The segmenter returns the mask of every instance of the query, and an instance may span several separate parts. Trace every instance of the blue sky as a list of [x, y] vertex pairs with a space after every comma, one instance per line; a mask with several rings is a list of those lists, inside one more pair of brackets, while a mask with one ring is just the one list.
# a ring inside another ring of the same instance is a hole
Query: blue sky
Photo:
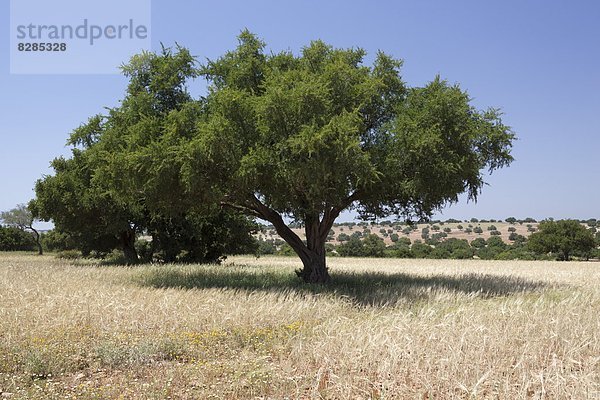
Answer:
[[[476, 204], [464, 201], [443, 210], [442, 218], [502, 218], [509, 217], [600, 218], [600, 187], [597, 176], [600, 171], [600, 1], [551, 2], [545, 1], [381, 1], [377, 2], [339, 1], [254, 1], [193, 2], [153, 0], [151, 36], [153, 49], [178, 43], [187, 47], [202, 60], [216, 57], [236, 45], [236, 36], [245, 26], [260, 36], [273, 51], [290, 49], [295, 52], [314, 39], [321, 39], [337, 47], [362, 47], [372, 56], [379, 48], [404, 60], [403, 77], [411, 85], [423, 85], [437, 74], [451, 82], [457, 82], [471, 94], [477, 107], [500, 107], [519, 138], [514, 147], [515, 163], [487, 178], [488, 183]], [[9, 75], [9, 1], [3, 0], [0, 5], [0, 109], [0, 211], [31, 199], [34, 181], [50, 171], [49, 162], [56, 156], [69, 153], [64, 145], [68, 134], [90, 116], [103, 111], [104, 106], [114, 106], [124, 93], [126, 80], [118, 75]], [[192, 93], [202, 93], [203, 82], [194, 82], [191, 87]]]

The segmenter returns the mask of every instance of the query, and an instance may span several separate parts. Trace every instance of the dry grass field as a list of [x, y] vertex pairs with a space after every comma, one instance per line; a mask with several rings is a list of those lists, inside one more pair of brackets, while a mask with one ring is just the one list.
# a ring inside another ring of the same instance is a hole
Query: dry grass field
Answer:
[[5, 253], [0, 259], [0, 398], [63, 399], [218, 399], [600, 399], [600, 263], [362, 259], [329, 259], [335, 285], [316, 288], [298, 283], [292, 271], [300, 265], [294, 258], [269, 258], [233, 257], [223, 266], [158, 266], [120, 267], [75, 263], [50, 258]]

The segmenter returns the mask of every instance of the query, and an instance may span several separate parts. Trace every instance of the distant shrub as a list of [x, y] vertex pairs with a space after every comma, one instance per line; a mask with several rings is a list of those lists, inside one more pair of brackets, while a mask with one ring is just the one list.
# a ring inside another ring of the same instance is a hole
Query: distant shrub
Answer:
[[485, 239], [481, 238], [477, 238], [473, 240], [470, 245], [474, 248], [478, 249], [483, 248], [486, 246], [486, 243]]
[[494, 225], [489, 225], [487, 228], [488, 231], [492, 231], [497, 230], [497, 227]]
[[429, 245], [421, 243], [416, 243], [411, 246], [411, 251], [415, 258], [427, 258], [428, 255], [432, 252], [432, 248]]
[[490, 230], [490, 235], [497, 236], [501, 235], [501, 232], [497, 230], [492, 230], [491, 232]]
[[451, 256], [450, 252], [443, 248], [437, 247], [433, 249], [429, 255], [430, 258], [439, 259], [447, 259], [451, 258]]
[[457, 225], [457, 229], [462, 230], [463, 230], [463, 225], [459, 225], [461, 224]]
[[512, 227], [508, 227], [508, 232], [516, 232], [516, 228], [511, 226]]
[[474, 228], [473, 231], [474, 233], [481, 234], [483, 233], [483, 231], [481, 227], [478, 226]]
[[65, 250], [58, 252], [56, 255], [57, 258], [70, 260], [77, 259], [81, 257], [81, 253], [77, 250]]
[[29, 233], [15, 227], [8, 227], [0, 226], [0, 251], [29, 251], [35, 249], [35, 241], [32, 234]]
[[350, 235], [349, 235], [345, 233], [340, 233], [337, 238], [337, 241], [342, 242], [344, 242], [350, 240]]
[[277, 251], [277, 247], [274, 240], [270, 239], [271, 240], [259, 240], [258, 242], [258, 246], [256, 251], [257, 255], [271, 255], [276, 253]]

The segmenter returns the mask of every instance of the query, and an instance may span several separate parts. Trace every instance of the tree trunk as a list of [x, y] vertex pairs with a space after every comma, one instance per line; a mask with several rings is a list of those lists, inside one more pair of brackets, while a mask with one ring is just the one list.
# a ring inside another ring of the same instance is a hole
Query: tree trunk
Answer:
[[318, 283], [320, 284], [329, 283], [331, 279], [326, 266], [326, 258], [325, 241], [330, 228], [327, 221], [320, 221], [318, 215], [310, 215], [305, 220], [306, 250], [299, 255], [303, 263], [303, 269], [297, 273], [306, 283]]
[[327, 205], [322, 213], [307, 214], [304, 220], [307, 240], [305, 244], [286, 224], [280, 214], [261, 202], [257, 197], [253, 196], [241, 205], [225, 201], [220, 204], [268, 221], [272, 223], [280, 237], [288, 243], [301, 259], [304, 268], [295, 272], [307, 283], [327, 284], [331, 279], [326, 264], [326, 256], [325, 243], [329, 232], [335, 220], [343, 210], [360, 198], [360, 192], [356, 191], [345, 199], [335, 206]]
[[121, 233], [120, 238], [123, 254], [127, 264], [129, 265], [137, 263], [139, 259], [138, 258], [137, 252], [135, 248], [135, 240], [136, 236], [134, 230], [129, 230]]
[[36, 243], [38, 250], [38, 255], [43, 255], [43, 249], [40, 238], [40, 235], [38, 231], [32, 227], [29, 228], [34, 232]]
[[331, 280], [326, 263], [325, 247], [324, 242], [320, 244], [319, 249], [312, 250], [308, 249], [303, 255], [299, 254], [303, 264], [303, 269], [296, 271], [297, 275], [305, 281], [303, 282], [310, 283], [325, 284], [330, 282]]

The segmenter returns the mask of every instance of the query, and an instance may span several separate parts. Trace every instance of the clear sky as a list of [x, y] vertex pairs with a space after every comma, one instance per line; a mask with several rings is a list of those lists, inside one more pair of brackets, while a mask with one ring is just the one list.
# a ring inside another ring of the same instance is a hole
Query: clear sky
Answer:
[[[236, 36], [245, 26], [261, 37], [273, 51], [290, 49], [295, 52], [315, 38], [339, 47], [361, 46], [372, 56], [379, 48], [404, 60], [403, 77], [412, 86], [424, 85], [437, 74], [451, 82], [457, 82], [471, 94], [477, 107], [499, 106], [505, 113], [504, 122], [513, 127], [519, 138], [514, 147], [515, 162], [507, 169], [499, 170], [489, 177], [477, 204], [461, 202], [444, 210], [440, 218], [502, 218], [509, 217], [600, 218], [600, 51], [600, 2], [596, 1], [386, 1], [361, 2], [357, 1], [199, 1], [153, 0], [151, 36], [153, 49], [178, 43], [189, 48], [201, 60], [215, 58], [236, 45]], [[64, 145], [68, 134], [90, 116], [103, 111], [103, 106], [115, 106], [124, 93], [126, 82], [120, 75], [9, 75], [9, 1], [0, 0], [0, 153], [0, 210], [6, 210], [33, 197], [32, 187], [36, 179], [51, 172], [49, 162], [56, 156], [69, 153]], [[202, 93], [203, 82], [194, 82], [191, 87], [192, 93]]]

